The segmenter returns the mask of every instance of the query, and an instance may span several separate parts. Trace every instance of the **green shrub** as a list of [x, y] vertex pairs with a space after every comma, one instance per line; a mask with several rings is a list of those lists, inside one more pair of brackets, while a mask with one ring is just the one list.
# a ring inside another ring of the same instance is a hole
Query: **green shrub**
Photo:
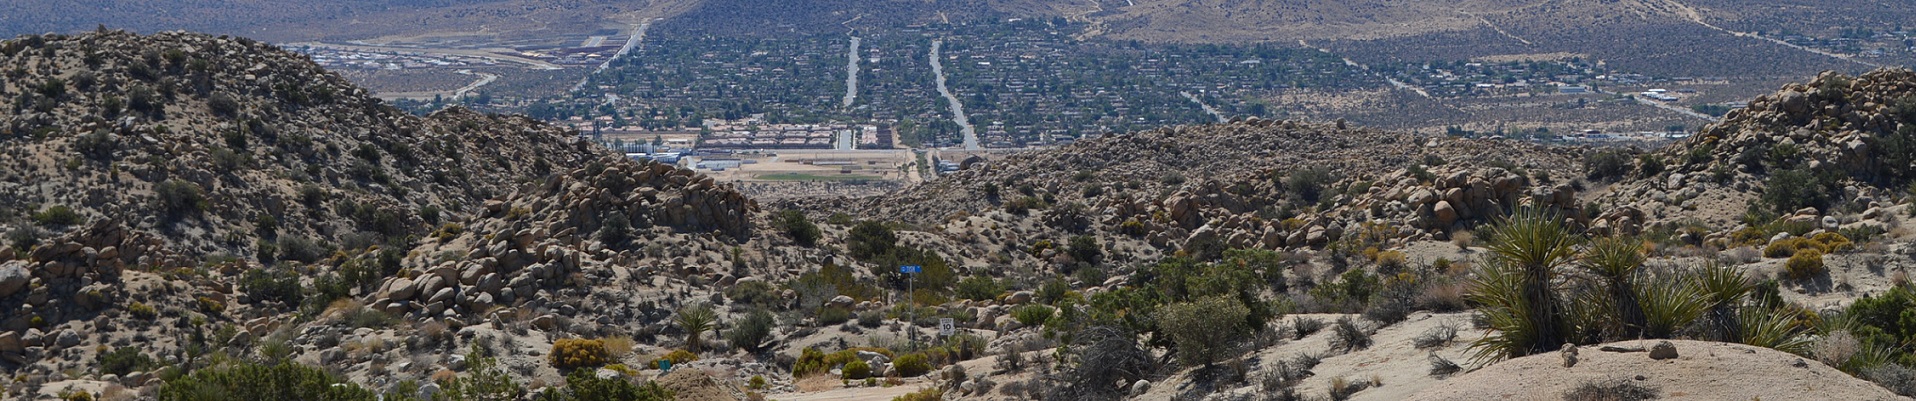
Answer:
[[896, 245], [897, 236], [890, 228], [879, 222], [873, 221], [863, 221], [853, 227], [847, 240], [847, 251], [854, 259], [867, 260], [890, 253]]
[[557, 369], [564, 370], [601, 367], [613, 361], [613, 357], [607, 349], [603, 341], [598, 339], [560, 339], [555, 341], [548, 356], [548, 363]]
[[802, 378], [827, 372], [832, 367], [825, 362], [827, 355], [815, 348], [808, 347], [802, 350], [800, 356], [793, 365], [792, 376], [795, 378]]
[[848, 309], [836, 307], [826, 307], [819, 310], [817, 317], [817, 321], [820, 326], [826, 326], [837, 325], [849, 321], [853, 318], [853, 313]]
[[736, 302], [758, 306], [770, 306], [777, 305], [783, 301], [776, 288], [770, 284], [762, 281], [752, 281], [736, 284], [724, 290], [725, 296]]
[[377, 398], [372, 392], [333, 375], [320, 368], [285, 361], [273, 364], [258, 364], [242, 361], [227, 365], [197, 370], [190, 374], [166, 381], [157, 391], [157, 399], [164, 401], [251, 400], [354, 401], [371, 401]]
[[159, 209], [169, 220], [176, 221], [184, 218], [197, 216], [208, 207], [208, 201], [199, 185], [179, 179], [172, 179], [160, 183], [155, 186]]
[[153, 307], [140, 302], [132, 302], [126, 308], [129, 314], [138, 319], [145, 320], [152, 320], [158, 316], [157, 310]]
[[1797, 252], [1786, 261], [1784, 267], [1785, 276], [1792, 280], [1805, 280], [1826, 273], [1827, 269], [1822, 259], [1824, 253], [1818, 250], [1810, 249]]
[[892, 398], [892, 401], [936, 401], [943, 400], [944, 393], [944, 389], [936, 387], [929, 387], [918, 391]]
[[1638, 166], [1639, 176], [1645, 178], [1654, 177], [1664, 171], [1665, 167], [1664, 161], [1659, 157], [1653, 154], [1644, 154], [1639, 157]]
[[855, 360], [845, 364], [842, 370], [842, 378], [848, 380], [861, 380], [872, 376], [871, 367], [865, 362], [861, 360]]
[[668, 353], [664, 356], [651, 362], [651, 367], [657, 367], [660, 361], [667, 361], [676, 365], [699, 360], [698, 355], [683, 349], [677, 349]]
[[71, 208], [63, 205], [55, 205], [31, 216], [32, 220], [39, 225], [50, 228], [58, 228], [76, 225], [84, 222], [84, 218]]
[[775, 227], [799, 244], [805, 246], [814, 246], [822, 236], [820, 228], [809, 220], [803, 212], [795, 210], [786, 210], [779, 213], [775, 218]]
[[254, 302], [265, 301], [276, 301], [288, 306], [300, 305], [304, 298], [300, 284], [300, 276], [296, 273], [284, 268], [255, 268], [243, 273], [240, 282], [240, 289], [248, 295]]
[[1771, 210], [1779, 215], [1788, 215], [1801, 208], [1814, 207], [1820, 210], [1827, 210], [1834, 200], [1833, 195], [1842, 193], [1837, 186], [1839, 181], [1827, 171], [1814, 171], [1807, 169], [1790, 169], [1776, 172], [1769, 177], [1758, 199], [1760, 203], [1769, 206]]
[[1025, 327], [1033, 327], [1038, 326], [1049, 320], [1056, 310], [1044, 305], [1030, 304], [1017, 307], [1011, 310], [1012, 317]]
[[1250, 328], [1245, 324], [1250, 311], [1235, 298], [1221, 295], [1202, 298], [1196, 301], [1168, 305], [1159, 310], [1156, 316], [1160, 327], [1176, 345], [1178, 360], [1187, 366], [1209, 365], [1231, 356], [1240, 340], [1249, 336]]
[[1629, 172], [1631, 165], [1629, 152], [1622, 150], [1607, 150], [1586, 155], [1583, 163], [1587, 178], [1594, 181], [1600, 181], [1622, 177]]
[[508, 372], [498, 366], [496, 359], [486, 356], [475, 343], [470, 351], [466, 354], [469, 366], [466, 375], [442, 379], [438, 383], [441, 387], [440, 400], [505, 400], [516, 399], [526, 391], [512, 379]]
[[1308, 203], [1315, 203], [1319, 201], [1327, 186], [1337, 179], [1328, 168], [1307, 168], [1292, 172], [1283, 182], [1284, 188], [1292, 195]]
[[725, 336], [733, 347], [749, 351], [757, 351], [770, 335], [773, 327], [776, 323], [772, 313], [762, 309], [755, 309], [735, 325]]
[[977, 301], [993, 299], [1004, 291], [1003, 287], [995, 280], [988, 276], [979, 275], [965, 278], [957, 283], [956, 294], [961, 298]]
[[898, 357], [894, 362], [893, 366], [901, 377], [915, 377], [923, 375], [931, 371], [932, 367], [925, 354], [918, 353], [914, 353]]
[[123, 376], [135, 371], [150, 371], [160, 366], [157, 361], [141, 353], [138, 348], [129, 346], [98, 354], [96, 360], [101, 373], [119, 375]]
[[862, 312], [857, 315], [858, 324], [863, 327], [870, 328], [875, 328], [880, 326], [885, 316], [883, 312], [879, 311], [868, 311], [866, 312]]

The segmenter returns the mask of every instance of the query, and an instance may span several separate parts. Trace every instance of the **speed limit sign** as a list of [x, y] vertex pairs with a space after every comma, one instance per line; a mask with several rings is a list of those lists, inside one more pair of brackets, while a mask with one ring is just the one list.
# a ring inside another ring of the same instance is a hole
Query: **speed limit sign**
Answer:
[[952, 336], [955, 332], [955, 320], [952, 318], [941, 318], [939, 322], [940, 336]]

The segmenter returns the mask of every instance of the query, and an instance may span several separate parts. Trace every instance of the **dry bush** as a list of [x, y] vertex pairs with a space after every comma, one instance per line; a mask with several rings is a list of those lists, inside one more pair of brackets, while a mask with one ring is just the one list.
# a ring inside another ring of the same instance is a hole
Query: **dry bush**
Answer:
[[1564, 394], [1564, 401], [1638, 401], [1653, 400], [1659, 398], [1659, 391], [1654, 388], [1648, 388], [1629, 380], [1620, 380], [1611, 382], [1587, 382]]
[[1466, 298], [1468, 291], [1468, 286], [1459, 282], [1443, 282], [1426, 285], [1416, 299], [1416, 304], [1418, 308], [1435, 312], [1453, 312], [1468, 309], [1468, 304]]

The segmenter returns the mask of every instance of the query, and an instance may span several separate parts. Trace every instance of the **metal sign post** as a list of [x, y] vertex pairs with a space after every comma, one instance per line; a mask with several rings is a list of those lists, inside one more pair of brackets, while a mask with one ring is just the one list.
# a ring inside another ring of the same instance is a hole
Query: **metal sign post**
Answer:
[[902, 274], [906, 274], [908, 278], [908, 287], [907, 298], [911, 302], [908, 314], [907, 328], [910, 329], [909, 336], [909, 340], [913, 350], [917, 349], [915, 321], [916, 304], [915, 299], [915, 275], [922, 272], [922, 267], [918, 265], [903, 265], [898, 269]]

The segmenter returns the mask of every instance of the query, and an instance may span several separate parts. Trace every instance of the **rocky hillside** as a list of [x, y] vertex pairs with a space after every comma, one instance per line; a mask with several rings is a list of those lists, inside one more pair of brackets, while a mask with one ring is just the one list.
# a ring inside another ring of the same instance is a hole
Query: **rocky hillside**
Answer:
[[281, 258], [310, 262], [338, 250], [400, 242], [475, 213], [481, 202], [517, 185], [602, 155], [567, 132], [520, 117], [490, 116], [452, 109], [423, 119], [397, 111], [298, 55], [248, 40], [188, 34], [133, 35], [118, 31], [74, 36], [34, 36], [5, 43], [0, 63], [7, 72], [1, 85], [0, 148], [9, 161], [0, 170], [0, 199], [15, 248], [31, 248], [35, 239], [88, 223], [121, 224], [137, 231], [162, 234], [171, 249], [189, 257], [223, 254], [269, 262]]
[[[336, 363], [337, 335], [358, 326], [338, 320], [373, 309], [331, 304], [368, 302], [408, 321], [405, 337], [417, 334], [414, 323], [447, 321], [514, 304], [542, 314], [560, 287], [580, 284], [581, 259], [594, 261], [604, 242], [616, 251], [668, 235], [718, 252], [755, 234], [756, 204], [735, 191], [685, 169], [624, 159], [578, 139], [577, 133], [517, 116], [484, 115], [456, 108], [419, 118], [390, 107], [301, 56], [246, 39], [179, 33], [146, 36], [105, 31], [71, 36], [29, 36], [0, 43], [0, 178], [0, 232], [6, 233], [0, 260], [0, 366], [33, 379], [14, 383], [9, 398], [68, 377], [59, 371], [98, 365], [110, 349], [140, 342], [139, 353], [177, 367], [180, 355], [215, 348], [246, 352], [263, 340], [293, 346], [291, 356]], [[100, 382], [153, 390], [154, 375], [120, 372]]]
[[1322, 247], [1364, 227], [1389, 240], [1447, 238], [1450, 231], [1465, 228], [1521, 205], [1551, 206], [1573, 215], [1579, 211], [1574, 184], [1581, 150], [1543, 147], [1523, 142], [1461, 140], [1322, 124], [1252, 119], [1228, 124], [1168, 128], [1083, 141], [1053, 151], [1025, 153], [990, 162], [972, 162], [966, 170], [851, 207], [869, 216], [899, 218], [919, 224], [931, 224], [999, 210], [1031, 215], [1051, 227], [1074, 231], [1122, 233], [1162, 247], [1180, 248], [1193, 239], [1215, 238], [1232, 247], [1297, 248]]
[[[1727, 239], [1734, 231], [1781, 217], [1834, 228], [1859, 223], [1834, 217], [1851, 213], [1872, 221], [1885, 215], [1916, 177], [1916, 71], [1886, 68], [1854, 77], [1828, 72], [1808, 82], [1787, 85], [1780, 91], [1754, 99], [1747, 108], [1732, 111], [1720, 122], [1705, 127], [1694, 137], [1634, 160], [1622, 159], [1621, 182], [1609, 188], [1594, 201], [1611, 210], [1629, 210], [1649, 217], [1635, 221], [1663, 227], [1700, 226], [1718, 232], [1708, 239]], [[1887, 231], [1882, 222], [1862, 222]], [[1633, 224], [1632, 231], [1653, 225]], [[1839, 221], [1823, 224], [1825, 215]]]

